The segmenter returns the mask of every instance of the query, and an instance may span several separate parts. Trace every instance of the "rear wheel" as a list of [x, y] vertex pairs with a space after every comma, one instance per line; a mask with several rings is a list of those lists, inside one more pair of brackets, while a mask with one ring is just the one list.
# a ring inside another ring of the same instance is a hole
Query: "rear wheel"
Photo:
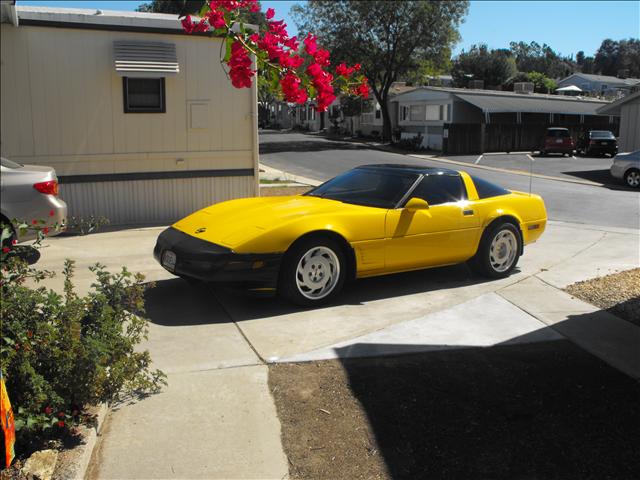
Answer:
[[304, 306], [314, 306], [326, 303], [335, 297], [343, 287], [346, 276], [346, 265], [344, 252], [338, 242], [332, 239], [318, 236], [303, 240], [293, 246], [286, 254], [280, 274], [278, 292], [281, 296], [293, 303]]
[[521, 249], [521, 238], [520, 233], [517, 227], [509, 221], [505, 221], [490, 226], [484, 233], [477, 254], [468, 262], [471, 268], [482, 275], [491, 278], [502, 278], [508, 276], [516, 266], [518, 261]]
[[634, 188], [640, 188], [640, 170], [635, 169], [631, 169], [625, 173], [624, 179], [627, 186]]

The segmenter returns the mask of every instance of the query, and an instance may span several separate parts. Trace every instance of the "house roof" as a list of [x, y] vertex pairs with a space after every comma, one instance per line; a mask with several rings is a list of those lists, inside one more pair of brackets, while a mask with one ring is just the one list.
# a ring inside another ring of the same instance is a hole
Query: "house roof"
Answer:
[[559, 81], [558, 83], [564, 82], [570, 78], [576, 76], [580, 77], [593, 82], [598, 82], [610, 84], [615, 85], [623, 85], [632, 86], [636, 84], [640, 83], [640, 79], [634, 78], [629, 78], [623, 79], [612, 76], [599, 75], [593, 74], [575, 73]]
[[622, 105], [634, 101], [640, 101], [640, 90], [634, 93], [623, 97], [612, 103], [603, 106], [598, 109], [599, 114], [612, 115], [620, 115]]
[[91, 9], [26, 6], [16, 5], [16, 10], [20, 25], [27, 25], [60, 26], [101, 29], [128, 30], [162, 30], [170, 32], [174, 30], [180, 33], [183, 29], [177, 15], [169, 14]]
[[[540, 113], [574, 114], [581, 115], [598, 115], [597, 109], [608, 104], [606, 101], [576, 97], [542, 94], [525, 94], [512, 92], [439, 87], [418, 87], [422, 90], [448, 93], [459, 99], [470, 103], [479, 108], [484, 112], [492, 113], [505, 112]], [[401, 100], [402, 94], [393, 100]]]

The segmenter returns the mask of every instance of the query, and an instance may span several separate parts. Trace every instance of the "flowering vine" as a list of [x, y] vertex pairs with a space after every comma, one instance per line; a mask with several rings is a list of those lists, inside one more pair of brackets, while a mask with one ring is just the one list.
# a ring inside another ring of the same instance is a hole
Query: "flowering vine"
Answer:
[[300, 42], [296, 36], [289, 37], [284, 20], [274, 20], [275, 11], [270, 7], [265, 14], [267, 25], [265, 31], [251, 32], [247, 30], [240, 17], [240, 11], [245, 8], [252, 12], [259, 11], [260, 7], [257, 0], [209, 0], [199, 13], [200, 18], [195, 20], [188, 15], [182, 19], [182, 26], [186, 33], [211, 32], [225, 39], [226, 51], [223, 61], [229, 67], [229, 76], [234, 87], [239, 88], [251, 88], [256, 71], [250, 56], [254, 55], [258, 66], [287, 102], [303, 104], [309, 100], [315, 103], [315, 109], [320, 112], [325, 112], [336, 98], [336, 93], [359, 96], [368, 99], [369, 91], [366, 78], [360, 73], [361, 65], [348, 66], [343, 63], [335, 67], [333, 74], [328, 70], [331, 65], [329, 52], [318, 45], [316, 37], [310, 33]]

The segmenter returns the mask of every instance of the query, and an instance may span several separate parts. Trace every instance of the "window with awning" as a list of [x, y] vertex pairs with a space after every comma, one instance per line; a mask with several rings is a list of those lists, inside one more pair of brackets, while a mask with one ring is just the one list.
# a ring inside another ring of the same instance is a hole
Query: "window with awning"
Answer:
[[151, 78], [159, 78], [179, 74], [179, 66], [175, 44], [164, 42], [136, 41], [114, 41], [113, 45], [115, 69], [119, 76], [128, 77]]

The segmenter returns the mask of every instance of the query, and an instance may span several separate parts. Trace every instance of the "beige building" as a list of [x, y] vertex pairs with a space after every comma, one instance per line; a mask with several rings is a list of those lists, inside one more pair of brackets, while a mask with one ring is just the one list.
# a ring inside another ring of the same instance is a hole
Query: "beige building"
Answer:
[[2, 155], [20, 163], [49, 165], [55, 168], [60, 179], [61, 194], [74, 216], [104, 215], [114, 224], [139, 224], [168, 223], [204, 206], [232, 198], [257, 195], [258, 146], [256, 89], [234, 89], [220, 63], [221, 40], [205, 34], [185, 35], [175, 15], [17, 6], [3, 2], [1, 33], [1, 119], [0, 138]]
[[599, 109], [599, 113], [610, 115], [620, 115], [619, 152], [627, 152], [640, 150], [640, 90], [633, 93]]

